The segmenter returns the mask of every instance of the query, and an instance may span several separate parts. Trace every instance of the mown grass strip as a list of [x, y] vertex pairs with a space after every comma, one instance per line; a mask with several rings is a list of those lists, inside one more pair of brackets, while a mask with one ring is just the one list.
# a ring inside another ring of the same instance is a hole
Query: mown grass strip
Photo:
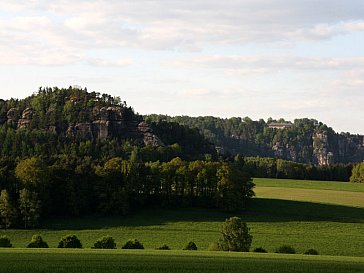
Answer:
[[10, 249], [12, 250], [0, 250], [0, 272], [13, 273], [33, 272], [50, 273], [87, 273], [122, 272], [175, 273], [197, 272], [204, 273], [220, 272], [231, 273], [241, 272], [270, 273], [306, 273], [310, 272], [321, 273], [340, 273], [363, 272], [364, 268], [364, 258], [349, 257], [316, 256], [269, 254], [241, 253], [232, 253], [189, 251], [159, 251], [93, 250], [60, 250], [56, 249], [38, 250]]

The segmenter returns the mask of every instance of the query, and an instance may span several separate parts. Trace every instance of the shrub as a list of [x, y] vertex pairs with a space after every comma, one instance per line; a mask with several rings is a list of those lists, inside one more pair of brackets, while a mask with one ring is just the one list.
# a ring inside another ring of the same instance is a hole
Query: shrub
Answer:
[[63, 237], [59, 243], [58, 246], [58, 248], [82, 248], [82, 245], [80, 241], [76, 236], [77, 235], [68, 235], [64, 237]]
[[128, 240], [122, 247], [122, 249], [144, 249], [144, 248], [143, 244], [136, 239], [130, 239], [132, 240]]
[[161, 246], [156, 248], [156, 250], [170, 250], [169, 246], [165, 244], [164, 244]]
[[253, 251], [253, 252], [262, 253], [267, 253], [267, 252], [264, 248], [260, 247], [257, 247], [259, 248], [255, 248]]
[[277, 250], [276, 248], [276, 253], [294, 254], [296, 253], [295, 249], [292, 247], [288, 245], [284, 245], [280, 246]]
[[208, 247], [208, 251], [221, 251], [220, 247], [218, 243], [211, 243]]
[[114, 240], [111, 236], [104, 236], [100, 238], [95, 242], [93, 247], [91, 248], [100, 249], [116, 249], [116, 244]]
[[9, 238], [5, 235], [4, 235], [0, 237], [0, 247], [12, 247], [12, 245]]
[[184, 250], [197, 250], [197, 246], [194, 242], [190, 241], [183, 249]]
[[314, 249], [308, 249], [308, 250], [304, 252], [304, 254], [311, 255], [319, 255], [318, 251]]
[[28, 243], [27, 248], [47, 248], [49, 247], [47, 243], [44, 241], [43, 240], [41, 236], [39, 235], [33, 235], [31, 240], [29, 244]]
[[252, 235], [250, 235], [248, 225], [244, 222], [243, 222], [241, 218], [237, 217], [233, 217], [226, 219], [222, 227], [221, 231], [222, 237], [219, 242], [220, 249], [227, 251], [248, 252], [250, 248], [252, 241]]

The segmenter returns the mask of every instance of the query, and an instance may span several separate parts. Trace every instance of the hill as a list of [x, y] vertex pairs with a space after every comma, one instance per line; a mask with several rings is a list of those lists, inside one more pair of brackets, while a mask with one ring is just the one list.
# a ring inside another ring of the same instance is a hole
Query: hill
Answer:
[[[144, 155], [154, 157], [153, 160], [169, 160], [176, 156], [191, 159], [201, 158], [206, 154], [215, 154], [214, 147], [199, 134], [198, 130], [175, 124], [173, 128], [163, 128], [171, 132], [163, 134], [164, 139], [160, 139], [134, 110], [118, 97], [88, 91], [78, 87], [65, 89], [53, 88], [40, 88], [38, 92], [24, 99], [0, 100], [0, 155], [7, 158], [23, 158], [33, 156], [47, 157], [70, 153], [80, 157], [89, 156], [95, 159], [110, 158], [114, 156], [121, 156], [131, 150], [131, 147], [151, 147], [144, 152]], [[179, 147], [167, 147], [180, 142]], [[173, 139], [164, 136], [172, 134], [173, 129]]]
[[192, 128], [197, 128], [210, 142], [214, 143], [216, 147], [221, 154], [239, 154], [247, 156], [274, 157], [296, 162], [323, 165], [330, 165], [336, 163], [363, 162], [364, 158], [364, 136], [360, 135], [353, 135], [349, 133], [338, 133], [326, 125], [314, 119], [295, 119], [293, 123], [284, 121], [283, 119], [279, 120], [268, 119], [267, 122], [262, 119], [258, 121], [254, 121], [247, 117], [243, 118], [235, 117], [227, 119], [207, 116], [201, 117], [177, 116], [173, 117], [165, 115], [148, 115], [143, 117], [150, 124], [152, 128], [161, 122], [174, 122]]

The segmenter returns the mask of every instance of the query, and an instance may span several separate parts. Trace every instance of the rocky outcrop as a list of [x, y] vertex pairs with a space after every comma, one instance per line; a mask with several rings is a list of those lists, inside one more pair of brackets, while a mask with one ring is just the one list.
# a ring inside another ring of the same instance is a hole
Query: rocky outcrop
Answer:
[[111, 106], [107, 107], [94, 107], [92, 110], [92, 122], [77, 123], [69, 126], [66, 131], [66, 136], [72, 138], [94, 140], [92, 141], [105, 140], [115, 138], [119, 140], [126, 139], [132, 139], [138, 142], [153, 146], [164, 146], [161, 140], [154, 134], [148, 124], [144, 122], [138, 123], [137, 121], [126, 116], [126, 108], [119, 106]]
[[16, 124], [19, 118], [19, 110], [16, 108], [10, 108], [7, 113], [7, 123], [10, 124]]
[[364, 136], [360, 135], [355, 135], [345, 134], [343, 133], [337, 136], [337, 148], [335, 149], [336, 159], [337, 157], [337, 162], [360, 162], [364, 160]]
[[138, 130], [143, 136], [143, 140], [145, 145], [150, 146], [164, 146], [163, 142], [155, 135], [153, 134], [152, 130], [147, 123], [143, 121], [144, 122], [139, 123], [138, 126]]
[[30, 108], [26, 108], [22, 113], [21, 119], [18, 120], [17, 127], [19, 129], [24, 128], [28, 128], [30, 126], [33, 115], [33, 110]]
[[325, 131], [318, 131], [313, 134], [312, 140], [313, 138], [313, 162], [319, 165], [325, 166], [326, 165], [330, 165], [334, 163], [334, 154], [330, 146], [331, 146], [329, 142], [328, 133]]
[[118, 137], [119, 139], [125, 137], [128, 131], [127, 126], [127, 120], [125, 114], [125, 108], [118, 106], [110, 106], [108, 107], [94, 107], [92, 111], [93, 118], [92, 127], [92, 131], [96, 138], [102, 140], [106, 139], [110, 137]]

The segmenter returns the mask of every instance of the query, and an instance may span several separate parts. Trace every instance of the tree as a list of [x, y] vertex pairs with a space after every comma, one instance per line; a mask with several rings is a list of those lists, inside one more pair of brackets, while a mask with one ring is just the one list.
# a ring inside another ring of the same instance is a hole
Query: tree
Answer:
[[352, 174], [350, 178], [350, 182], [357, 183], [364, 183], [364, 163], [360, 163], [360, 164], [355, 165], [352, 170]]
[[222, 227], [221, 232], [222, 237], [219, 242], [219, 248], [225, 251], [248, 252], [252, 242], [252, 236], [249, 232], [249, 229], [246, 223], [242, 221], [242, 219], [238, 217], [232, 217], [225, 220], [225, 222]]
[[31, 242], [27, 245], [27, 248], [46, 248], [50, 247], [48, 245], [43, 239], [40, 235], [33, 235], [32, 238]]
[[127, 241], [122, 247], [122, 249], [144, 249], [144, 247], [142, 243], [136, 239], [131, 239]]
[[251, 180], [249, 176], [240, 171], [237, 167], [224, 163], [217, 170], [216, 175], [218, 179], [217, 190], [217, 205], [225, 210], [230, 211], [235, 211], [240, 209], [244, 207], [246, 200], [253, 196], [254, 196], [253, 188], [255, 185]]
[[17, 212], [15, 208], [14, 208], [12, 204], [8, 193], [7, 190], [2, 190], [0, 196], [0, 213], [2, 225], [0, 225], [6, 229], [10, 227], [13, 223], [13, 221], [16, 217]]
[[36, 188], [43, 187], [47, 181], [48, 173], [47, 169], [45, 165], [40, 159], [36, 157], [31, 158], [20, 161], [16, 167], [15, 172], [16, 178], [20, 180], [23, 184], [25, 187], [33, 189]]
[[92, 248], [99, 249], [114, 249], [116, 248], [116, 244], [114, 240], [111, 236], [104, 236], [100, 238], [94, 243], [94, 247]]
[[188, 242], [187, 245], [182, 249], [185, 250], [197, 250], [197, 245], [192, 241]]
[[0, 235], [0, 247], [12, 247], [11, 241], [10, 240], [6, 235], [2, 235], [1, 237]]
[[26, 230], [29, 227], [35, 227], [38, 223], [38, 221], [40, 217], [40, 213], [41, 203], [39, 199], [37, 194], [26, 189], [21, 189], [23, 190], [20, 190], [19, 200], [19, 204], [20, 212], [24, 221], [24, 226]]
[[76, 235], [68, 235], [66, 236], [61, 238], [61, 239], [58, 245], [58, 248], [82, 248], [82, 245], [80, 241], [77, 237]]

